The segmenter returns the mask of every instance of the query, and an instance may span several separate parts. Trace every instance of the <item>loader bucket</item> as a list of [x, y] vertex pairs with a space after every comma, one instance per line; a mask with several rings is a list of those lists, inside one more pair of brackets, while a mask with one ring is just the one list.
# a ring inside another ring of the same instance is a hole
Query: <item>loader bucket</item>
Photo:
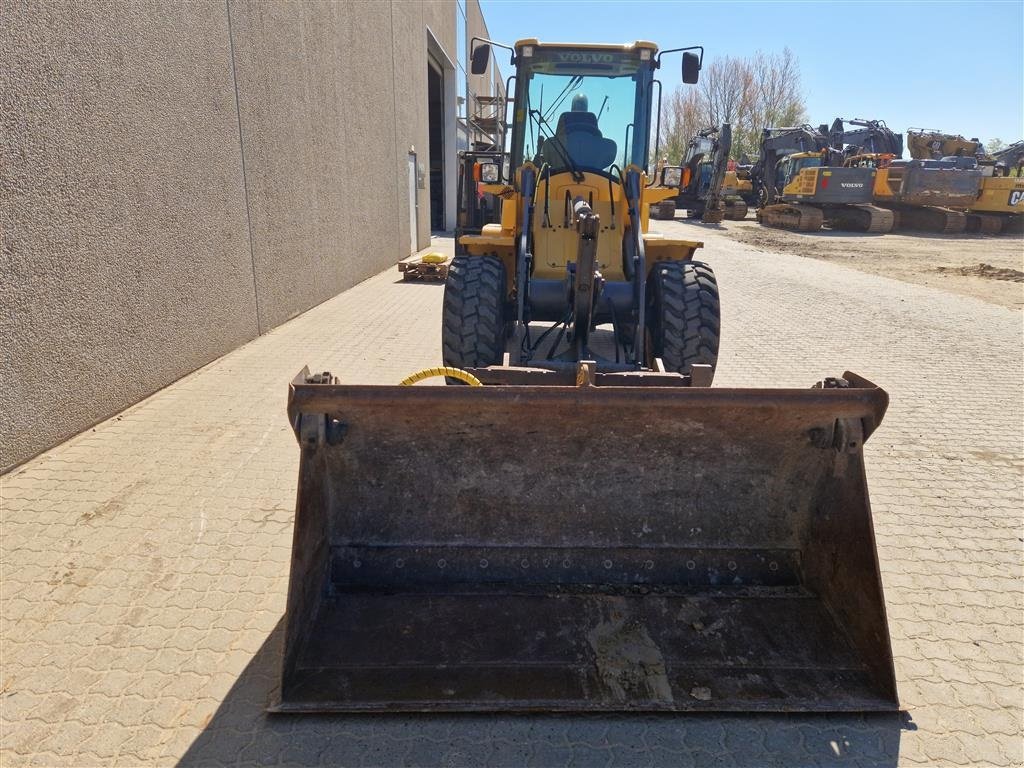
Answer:
[[864, 711], [897, 709], [894, 675], [865, 478], [862, 445], [886, 411], [886, 393], [849, 373], [849, 387], [796, 390], [602, 386], [399, 387], [293, 383], [288, 410], [302, 448], [280, 698], [273, 711]]

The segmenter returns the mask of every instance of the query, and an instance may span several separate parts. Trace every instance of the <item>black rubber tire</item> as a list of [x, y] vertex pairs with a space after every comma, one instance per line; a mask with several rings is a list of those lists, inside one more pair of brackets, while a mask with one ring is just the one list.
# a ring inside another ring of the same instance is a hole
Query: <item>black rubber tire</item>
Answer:
[[676, 204], [674, 200], [667, 200], [650, 206], [650, 217], [657, 220], [674, 220], [676, 211]]
[[502, 362], [507, 334], [507, 322], [505, 314], [506, 296], [506, 276], [503, 264], [498, 258], [482, 256], [460, 256], [454, 258], [450, 266], [444, 292], [442, 326], [442, 352], [444, 364], [458, 368], [494, 365]]
[[712, 377], [717, 363], [721, 325], [719, 294], [716, 280], [711, 267], [702, 262], [659, 262], [652, 270], [647, 286], [648, 306], [647, 320], [651, 343], [651, 358], [660, 357], [668, 371], [690, 374], [692, 364], [707, 364], [712, 366]]

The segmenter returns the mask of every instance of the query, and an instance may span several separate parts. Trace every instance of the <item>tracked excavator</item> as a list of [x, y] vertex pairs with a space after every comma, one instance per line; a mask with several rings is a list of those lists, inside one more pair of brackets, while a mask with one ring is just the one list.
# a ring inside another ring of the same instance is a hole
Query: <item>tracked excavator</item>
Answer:
[[741, 220], [745, 219], [751, 206], [755, 204], [753, 196], [753, 188], [748, 169], [737, 166], [732, 170], [727, 170], [723, 182], [722, 194], [726, 204], [726, 219]]
[[678, 196], [651, 206], [651, 217], [657, 219], [673, 219], [677, 209], [686, 209], [688, 217], [698, 219], [706, 223], [717, 223], [725, 219], [743, 219], [747, 213], [747, 205], [736, 195], [725, 196], [724, 186], [731, 147], [731, 126], [727, 122], [720, 126], [704, 129], [690, 140], [681, 166], [666, 166], [660, 169], [660, 187], [679, 189]]
[[823, 225], [835, 229], [875, 233], [883, 233], [891, 230], [895, 221], [892, 212], [871, 204], [875, 175], [874, 168], [844, 166], [842, 152], [831, 147], [827, 133], [807, 125], [792, 127], [763, 129], [759, 157], [751, 172], [755, 193], [759, 197], [758, 221], [766, 226], [807, 232], [820, 230]]
[[1024, 233], [1024, 141], [1019, 141], [982, 159], [978, 164], [983, 175], [980, 196], [967, 210], [967, 231], [994, 234], [1001, 232], [1016, 234]]
[[[443, 294], [440, 365], [391, 386], [344, 384], [337, 375], [303, 371], [290, 386], [288, 413], [301, 451], [279, 699], [272, 709], [282, 712], [507, 711], [873, 711], [899, 707], [864, 469], [863, 443], [879, 425], [888, 403], [884, 391], [851, 372], [804, 389], [711, 388], [721, 333], [718, 286], [710, 265], [694, 259], [701, 243], [659, 235], [649, 228], [648, 207], [677, 193], [656, 187], [648, 172], [656, 75], [671, 55], [682, 53], [682, 82], [697, 82], [703, 49], [660, 50], [651, 42], [616, 45], [545, 44], [530, 38], [510, 46], [474, 38], [471, 71], [482, 72], [496, 49], [510, 53], [515, 75], [508, 167], [480, 168], [483, 191], [502, 198], [501, 220], [459, 238], [466, 252], [453, 260]], [[430, 376], [450, 386], [411, 386]]]
[[940, 129], [917, 128], [908, 128], [907, 133], [907, 145], [911, 158], [922, 160], [926, 159], [939, 160], [945, 157], [963, 156], [972, 157], [984, 152], [984, 147], [978, 138], [967, 139], [960, 135], [944, 133]]
[[876, 169], [874, 181], [874, 204], [893, 211], [895, 228], [951, 234], [963, 232], [967, 224], [967, 214], [955, 208], [965, 208], [977, 201], [983, 176], [977, 169], [941, 161], [916, 159], [902, 160], [903, 144], [902, 136], [890, 131], [883, 120], [873, 120], [836, 118], [829, 129], [830, 146], [843, 149], [846, 167], [872, 167]]
[[[843, 150], [845, 156], [851, 156], [855, 154], [892, 155], [894, 160], [902, 157], [904, 147], [902, 135], [891, 131], [883, 120], [856, 118], [852, 119], [836, 118], [830, 126], [821, 125], [819, 131], [829, 136], [829, 146]], [[854, 126], [847, 129], [847, 125]]]
[[1018, 159], [1024, 157], [1024, 142], [1018, 142], [993, 155], [987, 154], [983, 144], [976, 138], [966, 139], [960, 135], [948, 134], [936, 129], [909, 129], [908, 142], [911, 157], [925, 165], [946, 169], [968, 170], [980, 174], [977, 192], [973, 199], [953, 202], [948, 205], [958, 210], [963, 218], [965, 231], [987, 234], [1024, 232], [1024, 178], [1008, 175]]

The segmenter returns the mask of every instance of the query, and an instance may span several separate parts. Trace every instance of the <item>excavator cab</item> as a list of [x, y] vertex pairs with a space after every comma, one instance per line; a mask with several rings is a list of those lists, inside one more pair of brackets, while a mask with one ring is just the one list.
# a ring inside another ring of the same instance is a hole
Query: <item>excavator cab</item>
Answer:
[[798, 153], [792, 155], [788, 155], [779, 161], [776, 170], [776, 186], [785, 192], [787, 187], [797, 178], [803, 169], [817, 169], [823, 165], [821, 153]]

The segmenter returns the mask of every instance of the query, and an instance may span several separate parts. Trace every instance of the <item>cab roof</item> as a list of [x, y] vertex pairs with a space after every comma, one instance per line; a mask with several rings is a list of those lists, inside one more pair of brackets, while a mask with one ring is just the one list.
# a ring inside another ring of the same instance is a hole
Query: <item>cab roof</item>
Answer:
[[625, 52], [636, 50], [647, 49], [655, 52], [659, 49], [656, 43], [649, 41], [636, 41], [626, 44], [608, 44], [564, 42], [553, 42], [541, 43], [536, 37], [517, 40], [513, 47], [518, 51], [525, 46], [533, 46], [539, 48], [566, 48], [584, 50], [620, 51]]

